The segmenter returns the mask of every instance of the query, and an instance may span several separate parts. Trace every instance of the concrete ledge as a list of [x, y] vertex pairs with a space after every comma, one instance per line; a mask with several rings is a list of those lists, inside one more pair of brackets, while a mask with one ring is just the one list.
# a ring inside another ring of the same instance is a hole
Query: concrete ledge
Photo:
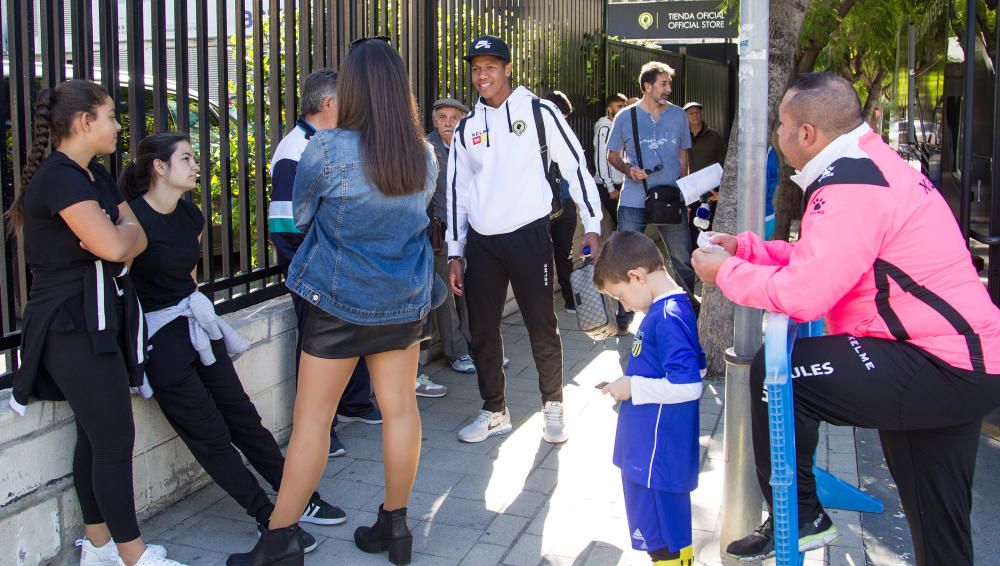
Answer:
[[[28, 405], [26, 417], [19, 417], [8, 405], [9, 390], [0, 394], [0, 543], [4, 557], [0, 562], [13, 564], [72, 563], [78, 558], [73, 542], [82, 535], [82, 518], [72, 482], [72, 456], [76, 439], [75, 419], [67, 403], [34, 401]], [[290, 433], [295, 384], [294, 376], [295, 318], [290, 299], [286, 296], [223, 317], [251, 342], [251, 348], [236, 360], [235, 365], [245, 388], [261, 414], [264, 425], [283, 443]], [[141, 518], [147, 517], [202, 487], [210, 480], [166, 421], [155, 401], [133, 397], [133, 413], [136, 429], [134, 456], [134, 488], [137, 511]]]

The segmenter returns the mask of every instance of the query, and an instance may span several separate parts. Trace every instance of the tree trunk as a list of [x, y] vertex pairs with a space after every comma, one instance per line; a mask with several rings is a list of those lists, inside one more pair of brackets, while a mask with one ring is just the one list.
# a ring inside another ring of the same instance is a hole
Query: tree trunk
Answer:
[[[790, 75], [795, 65], [795, 57], [802, 23], [811, 0], [770, 0], [768, 73], [769, 77], [768, 104], [768, 131], [771, 131], [776, 119], [778, 108]], [[733, 343], [733, 321], [734, 307], [715, 286], [706, 286], [698, 324], [701, 341], [707, 356], [710, 375], [725, 375], [724, 353]], [[737, 165], [739, 157], [738, 115], [732, 129], [720, 192], [720, 199], [714, 222], [715, 231], [732, 233], [736, 231], [737, 183]]]
[[882, 94], [886, 77], [884, 70], [879, 70], [868, 89], [868, 95], [863, 106], [863, 115], [865, 121], [871, 124], [872, 113], [877, 106]]

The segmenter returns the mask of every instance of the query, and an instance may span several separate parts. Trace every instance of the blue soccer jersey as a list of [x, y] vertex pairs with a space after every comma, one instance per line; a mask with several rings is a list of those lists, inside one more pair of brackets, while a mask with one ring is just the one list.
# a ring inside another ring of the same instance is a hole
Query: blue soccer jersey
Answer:
[[643, 320], [635, 337], [626, 370], [628, 376], [648, 378], [657, 394], [637, 396], [637, 382], [633, 379], [633, 399], [623, 401], [620, 405], [613, 460], [627, 480], [654, 490], [673, 492], [689, 492], [697, 487], [699, 446], [699, 401], [702, 376], [706, 367], [706, 359], [699, 342], [695, 314], [689, 299], [683, 290], [656, 298]]

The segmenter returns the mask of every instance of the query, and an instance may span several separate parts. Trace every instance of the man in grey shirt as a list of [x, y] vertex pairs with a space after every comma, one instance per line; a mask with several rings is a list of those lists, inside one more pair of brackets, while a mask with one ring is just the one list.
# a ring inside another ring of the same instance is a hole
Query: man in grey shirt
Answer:
[[[442, 98], [433, 103], [432, 114], [434, 129], [426, 138], [434, 148], [438, 163], [439, 171], [436, 187], [428, 212], [434, 225], [436, 220], [446, 224], [447, 212], [447, 166], [454, 129], [462, 118], [469, 112], [469, 108], [456, 99], [450, 98]], [[468, 323], [468, 315], [464, 297], [457, 297], [449, 292], [444, 303], [432, 312], [433, 317], [442, 341], [443, 352], [453, 370], [462, 373], [475, 373], [476, 369], [469, 352], [469, 344], [471, 340]], [[448, 277], [447, 249], [435, 254], [435, 270], [446, 282]]]
[[[607, 142], [607, 162], [625, 174], [618, 212], [618, 231], [644, 232], [648, 222], [645, 207], [645, 192], [643, 181], [650, 187], [675, 183], [678, 178], [688, 174], [688, 151], [692, 145], [687, 116], [681, 108], [668, 102], [674, 70], [666, 64], [654, 61], [644, 65], [640, 71], [639, 81], [644, 94], [639, 102], [618, 112]], [[671, 266], [678, 277], [678, 282], [690, 293], [694, 286], [694, 272], [691, 265], [689, 228], [686, 217], [680, 224], [657, 226], [669, 254]], [[633, 138], [632, 107], [636, 111], [642, 167], [636, 154], [636, 142]], [[618, 318], [620, 331], [624, 332], [631, 320], [631, 314], [620, 308]]]

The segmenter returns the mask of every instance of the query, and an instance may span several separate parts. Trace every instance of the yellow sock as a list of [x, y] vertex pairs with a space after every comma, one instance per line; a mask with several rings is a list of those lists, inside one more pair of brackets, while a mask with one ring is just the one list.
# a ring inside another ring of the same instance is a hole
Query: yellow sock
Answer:
[[666, 560], [659, 560], [654, 562], [654, 566], [694, 566], [694, 559], [693, 546], [689, 546], [685, 547], [680, 550], [680, 556], [677, 558]]

